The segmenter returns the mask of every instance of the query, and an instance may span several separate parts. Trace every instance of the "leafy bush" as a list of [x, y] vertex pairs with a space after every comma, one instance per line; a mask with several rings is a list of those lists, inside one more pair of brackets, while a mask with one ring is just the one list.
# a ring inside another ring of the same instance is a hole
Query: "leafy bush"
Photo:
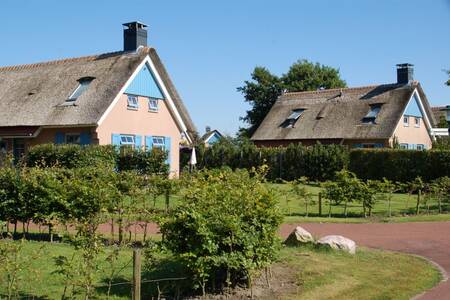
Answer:
[[129, 171], [134, 170], [141, 174], [156, 174], [167, 175], [169, 171], [169, 166], [167, 163], [168, 153], [158, 148], [154, 148], [149, 151], [137, 150], [124, 148], [119, 152], [117, 160], [117, 166], [120, 171]]
[[67, 145], [43, 144], [41, 145], [37, 145], [29, 149], [25, 159], [27, 166], [34, 167], [57, 167], [73, 169], [72, 168], [92, 167], [96, 166], [114, 168], [116, 164], [116, 152], [113, 146], [109, 145], [102, 146], [98, 145], [83, 146], [77, 145]]
[[279, 242], [276, 233], [282, 219], [272, 192], [262, 183], [264, 179], [262, 170], [257, 172], [241, 170], [234, 172], [229, 169], [202, 171], [190, 178], [189, 185], [183, 193], [183, 200], [179, 207], [172, 212], [167, 219], [162, 222], [161, 229], [165, 246], [173, 252], [185, 265], [205, 293], [206, 283], [212, 285], [235, 284], [245, 279], [251, 284], [252, 275], [255, 270], [268, 266], [275, 258]]
[[[209, 169], [220, 168], [226, 166], [233, 169], [244, 168], [249, 170], [254, 167], [258, 167], [264, 164], [269, 166], [267, 178], [271, 180], [282, 179], [290, 181], [305, 176], [312, 180], [324, 180], [331, 179], [334, 175], [336, 171], [340, 171], [348, 165], [348, 150], [344, 147], [337, 145], [325, 145], [317, 144], [313, 146], [307, 147], [300, 144], [291, 144], [287, 147], [269, 147], [259, 148], [250, 142], [234, 143], [227, 139], [224, 139], [210, 147], [206, 148], [203, 146], [196, 148], [198, 165], [198, 169]], [[182, 157], [182, 163], [187, 163], [189, 160], [190, 153], [185, 153]]]
[[416, 177], [420, 177], [427, 182], [445, 176], [450, 176], [450, 151], [446, 150], [417, 151], [389, 149], [364, 150], [356, 149], [350, 152], [350, 159], [349, 170], [355, 173], [359, 178], [364, 180], [371, 179], [381, 180], [385, 178], [392, 181], [407, 182]]

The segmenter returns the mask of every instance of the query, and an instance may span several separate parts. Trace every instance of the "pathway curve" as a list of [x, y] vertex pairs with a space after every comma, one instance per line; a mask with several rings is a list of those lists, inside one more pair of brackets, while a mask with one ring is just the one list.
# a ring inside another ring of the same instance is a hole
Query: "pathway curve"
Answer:
[[[358, 224], [329, 224], [323, 223], [283, 224], [280, 229], [281, 235], [285, 238], [293, 231], [296, 226], [300, 225], [316, 236], [320, 236], [332, 234], [339, 234], [354, 240], [359, 245], [369, 247], [403, 252], [422, 256], [434, 262], [440, 266], [446, 274], [450, 274], [450, 222], [418, 222], [414, 223], [380, 223]], [[445, 280], [429, 291], [417, 297], [422, 300], [427, 299], [431, 299], [435, 300], [442, 299], [450, 300], [450, 280]]]

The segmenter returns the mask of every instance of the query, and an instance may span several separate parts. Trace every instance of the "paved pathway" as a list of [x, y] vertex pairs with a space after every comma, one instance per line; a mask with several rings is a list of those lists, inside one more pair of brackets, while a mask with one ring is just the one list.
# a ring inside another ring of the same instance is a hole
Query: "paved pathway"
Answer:
[[[359, 224], [322, 224], [316, 223], [294, 224], [283, 224], [280, 230], [281, 236], [286, 237], [299, 224], [314, 235], [321, 236], [331, 234], [337, 234], [342, 235], [354, 240], [360, 245], [368, 247], [397, 251], [419, 255], [425, 257], [439, 265], [445, 273], [450, 273], [450, 222], [418, 222], [414, 223], [381, 223]], [[450, 280], [442, 282], [434, 288], [424, 294], [417, 297], [422, 300], [425, 299], [431, 299], [435, 300], [442, 299], [450, 300]]]

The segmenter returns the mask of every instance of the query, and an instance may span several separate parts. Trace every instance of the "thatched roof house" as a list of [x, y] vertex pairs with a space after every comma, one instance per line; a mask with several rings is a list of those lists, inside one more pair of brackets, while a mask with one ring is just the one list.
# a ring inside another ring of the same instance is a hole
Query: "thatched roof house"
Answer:
[[402, 148], [415, 149], [431, 148], [431, 130], [435, 122], [429, 103], [420, 83], [412, 80], [412, 65], [404, 64], [398, 66], [398, 83], [351, 88], [323, 90], [304, 92], [287, 92], [280, 96], [260, 126], [251, 138], [258, 146], [270, 146], [285, 145], [291, 143], [313, 144], [319, 142], [326, 144], [331, 143], [349, 145], [353, 147], [391, 147], [398, 142]]
[[[178, 161], [178, 145], [183, 140], [187, 143], [193, 140], [196, 130], [191, 118], [155, 49], [147, 47], [147, 36], [146, 25], [138, 22], [124, 23], [124, 50], [118, 52], [18, 66], [0, 67], [0, 149], [14, 151], [16, 155], [21, 155], [30, 146], [42, 143], [115, 144], [119, 145], [126, 144], [139, 147], [152, 147], [157, 144], [172, 151], [174, 162]], [[173, 171], [177, 171], [178, 165], [173, 162]]]

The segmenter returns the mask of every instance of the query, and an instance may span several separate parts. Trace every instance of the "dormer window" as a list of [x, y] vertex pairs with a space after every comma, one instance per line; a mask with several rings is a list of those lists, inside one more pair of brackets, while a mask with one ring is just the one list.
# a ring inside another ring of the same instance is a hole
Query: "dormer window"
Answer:
[[282, 123], [281, 127], [286, 128], [293, 128], [295, 124], [305, 110], [306, 109], [294, 109], [284, 122]]
[[369, 111], [363, 119], [362, 122], [366, 124], [375, 124], [376, 119], [381, 109], [381, 105], [377, 104], [378, 105], [371, 105]]
[[69, 102], [73, 102], [75, 101], [86, 91], [90, 84], [95, 78], [93, 77], [83, 77], [78, 80], [79, 84], [78, 86], [68, 99], [65, 101]]
[[137, 110], [139, 107], [138, 96], [128, 95], [127, 104], [128, 109], [130, 109]]

